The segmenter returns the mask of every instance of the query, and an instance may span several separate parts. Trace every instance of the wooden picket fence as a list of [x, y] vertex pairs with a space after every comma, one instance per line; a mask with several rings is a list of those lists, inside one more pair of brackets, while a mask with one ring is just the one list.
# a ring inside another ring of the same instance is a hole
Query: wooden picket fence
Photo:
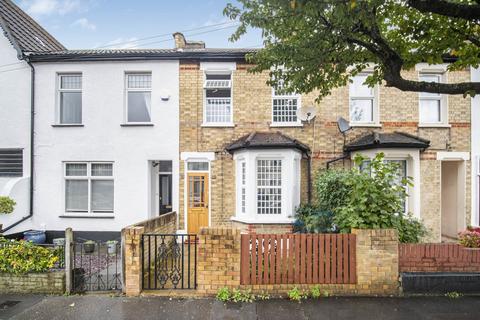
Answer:
[[241, 284], [249, 285], [274, 284], [353, 284], [357, 283], [356, 270], [356, 238], [354, 234], [246, 234], [241, 236]]

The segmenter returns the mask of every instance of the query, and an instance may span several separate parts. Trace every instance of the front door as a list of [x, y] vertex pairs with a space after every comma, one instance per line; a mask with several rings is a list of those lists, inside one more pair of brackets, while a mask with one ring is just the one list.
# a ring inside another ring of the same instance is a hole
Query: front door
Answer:
[[172, 211], [172, 175], [170, 174], [159, 174], [159, 214], [161, 215]]
[[208, 208], [209, 204], [208, 189], [208, 173], [188, 173], [187, 180], [188, 181], [187, 186], [187, 208], [188, 234], [194, 234], [198, 233], [201, 227], [206, 227], [209, 225], [208, 220]]

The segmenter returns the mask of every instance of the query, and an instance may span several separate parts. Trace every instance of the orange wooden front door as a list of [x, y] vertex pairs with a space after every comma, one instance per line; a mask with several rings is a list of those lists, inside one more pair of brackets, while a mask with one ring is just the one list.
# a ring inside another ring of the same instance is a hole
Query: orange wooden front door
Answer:
[[187, 186], [187, 214], [188, 234], [194, 234], [198, 233], [201, 227], [208, 227], [209, 223], [208, 214], [209, 201], [208, 190], [208, 173], [188, 173], [187, 178], [188, 183]]

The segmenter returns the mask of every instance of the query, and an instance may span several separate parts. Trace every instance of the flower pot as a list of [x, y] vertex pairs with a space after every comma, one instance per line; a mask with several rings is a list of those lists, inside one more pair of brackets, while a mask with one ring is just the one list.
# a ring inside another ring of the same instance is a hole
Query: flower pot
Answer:
[[46, 240], [46, 238], [45, 231], [31, 230], [32, 231], [28, 231], [24, 232], [24, 240], [34, 242], [32, 243], [39, 244], [44, 244]]
[[95, 243], [84, 243], [83, 246], [84, 253], [87, 254], [93, 253], [95, 249]]
[[118, 241], [109, 241], [111, 242], [107, 242], [107, 250], [109, 255], [115, 255], [117, 251], [117, 247]]

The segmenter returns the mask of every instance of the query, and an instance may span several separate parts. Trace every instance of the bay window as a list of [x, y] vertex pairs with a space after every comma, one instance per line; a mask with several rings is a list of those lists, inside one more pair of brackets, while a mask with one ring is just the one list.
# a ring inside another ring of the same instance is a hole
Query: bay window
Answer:
[[65, 184], [65, 210], [69, 213], [113, 213], [114, 193], [113, 163], [95, 162], [70, 162], [65, 164], [64, 172]]

